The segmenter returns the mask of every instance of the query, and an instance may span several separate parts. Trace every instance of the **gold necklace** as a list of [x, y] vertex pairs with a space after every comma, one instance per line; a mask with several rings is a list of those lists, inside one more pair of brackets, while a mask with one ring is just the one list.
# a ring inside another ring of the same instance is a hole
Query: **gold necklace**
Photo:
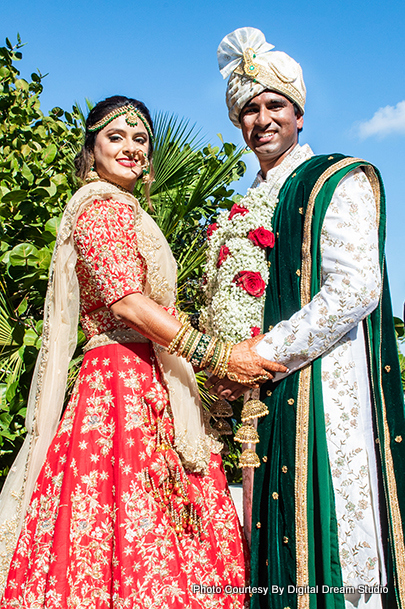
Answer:
[[133, 194], [133, 192], [129, 190], [110, 180], [104, 179], [106, 178], [101, 178], [98, 173], [94, 170], [90, 170], [85, 179], [86, 183], [97, 182], [97, 181], [104, 182], [108, 183], [114, 186], [120, 190], [125, 193]]

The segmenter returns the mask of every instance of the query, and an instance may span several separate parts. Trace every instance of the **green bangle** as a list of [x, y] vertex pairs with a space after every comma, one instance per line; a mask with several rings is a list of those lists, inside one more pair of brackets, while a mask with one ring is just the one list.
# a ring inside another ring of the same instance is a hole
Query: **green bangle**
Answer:
[[200, 367], [206, 353], [207, 349], [212, 337], [203, 333], [196, 347], [192, 356], [191, 360], [190, 360], [193, 366]]

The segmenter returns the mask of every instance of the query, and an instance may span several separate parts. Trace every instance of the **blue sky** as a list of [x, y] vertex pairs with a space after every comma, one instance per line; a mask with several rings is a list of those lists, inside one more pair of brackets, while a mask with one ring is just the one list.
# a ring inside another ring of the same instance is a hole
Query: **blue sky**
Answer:
[[[0, 45], [7, 35], [14, 43], [18, 31], [26, 44], [20, 68], [24, 77], [37, 69], [47, 74], [42, 104], [44, 112], [57, 105], [69, 109], [75, 100], [83, 103], [86, 96], [95, 102], [111, 94], [122, 94], [142, 99], [153, 111], [164, 110], [189, 118], [213, 144], [218, 143], [217, 133], [222, 133], [225, 140], [242, 143], [240, 133], [229, 121], [224, 101], [225, 84], [217, 68], [216, 49], [223, 36], [236, 28], [248, 25], [262, 29], [269, 43], [293, 56], [302, 66], [307, 89], [307, 105], [301, 143], [309, 143], [316, 154], [340, 152], [368, 159], [380, 168], [386, 185], [388, 218], [387, 257], [395, 314], [402, 316], [405, 293], [404, 251], [405, 229], [405, 83], [403, 61], [405, 54], [405, 2], [387, 1], [340, 0], [340, 2], [291, 0], [284, 2], [225, 0], [186, 1], [146, 0], [142, 3], [125, 0], [72, 0], [63, 3], [47, 0], [21, 0], [14, 2], [1, 1]], [[248, 173], [235, 187], [243, 194], [253, 180], [257, 167], [254, 155], [247, 155]]]

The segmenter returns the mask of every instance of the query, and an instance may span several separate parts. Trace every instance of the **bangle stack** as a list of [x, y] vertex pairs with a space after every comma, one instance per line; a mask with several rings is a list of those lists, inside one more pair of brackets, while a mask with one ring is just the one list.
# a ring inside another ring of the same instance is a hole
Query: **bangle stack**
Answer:
[[192, 327], [187, 320], [181, 327], [167, 349], [170, 354], [175, 354], [184, 358], [194, 366], [201, 368], [206, 368], [214, 375], [221, 379], [225, 377], [227, 373], [229, 360], [233, 346], [233, 343], [221, 340], [198, 331]]

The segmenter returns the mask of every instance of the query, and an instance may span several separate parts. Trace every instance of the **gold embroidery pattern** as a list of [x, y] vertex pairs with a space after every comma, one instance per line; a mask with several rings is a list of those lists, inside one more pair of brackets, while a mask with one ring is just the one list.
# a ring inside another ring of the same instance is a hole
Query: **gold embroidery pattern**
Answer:
[[[308, 559], [308, 532], [307, 509], [307, 488], [308, 466], [308, 444], [309, 410], [311, 372], [311, 367], [308, 366], [300, 372], [300, 376], [297, 401], [296, 430], [296, 439], [295, 462], [296, 467], [295, 478], [295, 519], [296, 541], [296, 568], [297, 586], [309, 586]], [[297, 605], [298, 609], [309, 609], [309, 594], [298, 595], [298, 600]]]
[[[207, 476], [189, 475], [190, 484], [202, 496], [204, 539], [188, 535], [178, 538], [164, 511], [151, 493], [145, 489], [144, 472], [157, 448], [156, 414], [142, 397], [150, 388], [151, 374], [143, 344], [140, 351], [119, 350], [103, 347], [86, 355], [71, 399], [50, 449], [31, 502], [10, 571], [10, 578], [1, 607], [60, 607], [65, 594], [67, 608], [158, 606], [163, 608], [200, 606], [205, 609], [213, 609], [212, 596], [193, 593], [192, 584], [245, 586], [245, 563], [235, 510], [226, 487], [219, 456], [212, 458]], [[243, 607], [243, 595], [223, 595], [215, 596], [215, 607], [226, 609]], [[163, 422], [165, 433], [173, 439], [173, 421], [167, 408]], [[69, 513], [69, 526], [65, 525]]]
[[[311, 252], [311, 230], [313, 215], [313, 211], [316, 199], [322, 188], [328, 179], [333, 175], [342, 169], [356, 163], [361, 162], [365, 164], [366, 174], [369, 179], [377, 201], [379, 201], [379, 187], [378, 180], [373, 169], [363, 159], [351, 158], [345, 158], [329, 167], [318, 179], [311, 191], [305, 216], [304, 225], [304, 232], [302, 249], [301, 286], [301, 307], [305, 306], [311, 299], [310, 294], [311, 270], [312, 265]], [[379, 212], [377, 215], [377, 224], [379, 220]]]
[[[380, 369], [379, 376], [379, 389], [381, 396], [383, 408], [384, 444], [384, 453], [387, 476], [388, 490], [388, 496], [386, 499], [390, 509], [393, 544], [394, 563], [396, 567], [396, 590], [400, 600], [401, 607], [405, 607], [405, 548], [401, 514], [399, 506], [398, 495], [393, 462], [390, 444], [390, 432], [387, 419], [386, 410], [385, 399], [382, 382], [382, 375]], [[381, 343], [380, 345], [379, 361], [381, 365]], [[382, 330], [380, 325], [380, 336]], [[380, 323], [383, 321], [381, 317]]]
[[[308, 559], [308, 534], [307, 509], [308, 445], [309, 409], [311, 374], [311, 367], [309, 366], [300, 371], [300, 375], [297, 404], [296, 433], [296, 450], [295, 455], [296, 463], [295, 486], [295, 510], [297, 586], [309, 586]], [[311, 293], [310, 289], [311, 283], [312, 260], [311, 253], [311, 231], [314, 205], [317, 197], [323, 186], [332, 175], [342, 169], [360, 161], [364, 162], [367, 168], [366, 162], [356, 158], [345, 158], [328, 168], [318, 179], [311, 191], [305, 216], [302, 250], [301, 280], [300, 291], [302, 308], [311, 301]], [[309, 609], [309, 594], [298, 596], [297, 609]], [[376, 180], [371, 176], [370, 181], [375, 192]]]
[[[43, 408], [46, 397], [42, 390], [44, 383], [47, 379], [51, 332], [50, 321], [55, 299], [55, 268], [59, 253], [72, 248], [72, 233], [78, 214], [82, 212], [95, 200], [116, 198], [120, 201], [125, 201], [133, 211], [136, 228], [142, 224], [140, 216], [145, 213], [140, 209], [138, 201], [130, 194], [126, 195], [110, 184], [103, 183], [85, 185], [72, 199], [65, 210], [55, 246], [50, 267], [47, 296], [44, 308], [44, 318], [42, 344], [35, 371], [27, 411], [27, 427], [29, 431], [24, 446], [24, 453], [20, 452], [18, 470], [11, 468], [12, 486], [7, 496], [3, 494], [2, 519], [0, 527], [0, 542], [1, 546], [0, 561], [0, 592], [5, 583], [8, 568], [19, 534], [27, 484], [33, 484], [38, 465], [45, 453], [38, 455], [37, 446], [41, 449], [47, 441], [46, 437], [42, 443], [35, 442], [39, 436], [38, 419], [44, 424]], [[146, 262], [148, 269], [147, 278], [151, 284], [150, 296], [164, 293], [164, 288], [168, 288], [172, 299], [172, 303], [161, 303], [168, 305], [173, 304], [175, 289], [169, 288], [168, 282], [160, 275], [156, 257], [157, 248], [161, 247], [157, 239], [148, 239], [148, 235], [143, 239], [140, 233], [138, 244], [140, 253]], [[75, 288], [73, 255], [69, 261], [65, 260], [63, 272], [71, 279], [69, 298], [71, 307], [70, 328], [76, 326], [75, 300], [71, 300], [71, 296], [76, 297]], [[57, 391], [53, 390], [53, 399], [46, 404], [45, 412], [50, 415], [50, 422], [53, 426], [59, 418], [63, 403]], [[63, 353], [59, 353], [59, 362], [64, 365], [68, 356], [66, 347]], [[170, 257], [172, 270], [176, 266], [168, 245], [166, 259]], [[29, 467], [35, 454], [36, 460], [33, 467]], [[140, 240], [145, 249], [143, 251]], [[31, 496], [31, 487], [28, 492]], [[154, 224], [150, 218], [150, 223]]]
[[380, 378], [380, 387], [383, 405], [384, 443], [384, 454], [387, 473], [388, 491], [388, 501], [392, 521], [393, 537], [393, 548], [395, 556], [395, 562], [397, 574], [396, 580], [396, 590], [399, 595], [402, 607], [405, 607], [405, 548], [401, 514], [399, 506], [396, 482], [394, 468], [390, 446], [390, 433], [386, 416], [385, 400], [381, 380]]
[[269, 89], [274, 89], [281, 92], [290, 98], [292, 97], [300, 107], [302, 111], [305, 105], [305, 100], [300, 91], [295, 87], [293, 83], [295, 79], [290, 79], [284, 75], [273, 65], [269, 66], [254, 64], [254, 58], [253, 49], [248, 49], [244, 54], [244, 62], [239, 65], [233, 72], [242, 75], [251, 80], [255, 79], [265, 86]]
[[138, 343], [146, 343], [150, 340], [140, 334], [136, 330], [126, 327], [122, 329], [120, 328], [96, 335], [89, 340], [83, 349], [84, 353], [94, 348], [111, 344]]
[[78, 258], [76, 267], [80, 288], [80, 297], [82, 313], [82, 318], [92, 317], [91, 311], [110, 304], [131, 293], [144, 291], [146, 268], [137, 248], [137, 238], [134, 226], [134, 215], [129, 205], [110, 200], [96, 200], [79, 216], [73, 237], [78, 251]]

